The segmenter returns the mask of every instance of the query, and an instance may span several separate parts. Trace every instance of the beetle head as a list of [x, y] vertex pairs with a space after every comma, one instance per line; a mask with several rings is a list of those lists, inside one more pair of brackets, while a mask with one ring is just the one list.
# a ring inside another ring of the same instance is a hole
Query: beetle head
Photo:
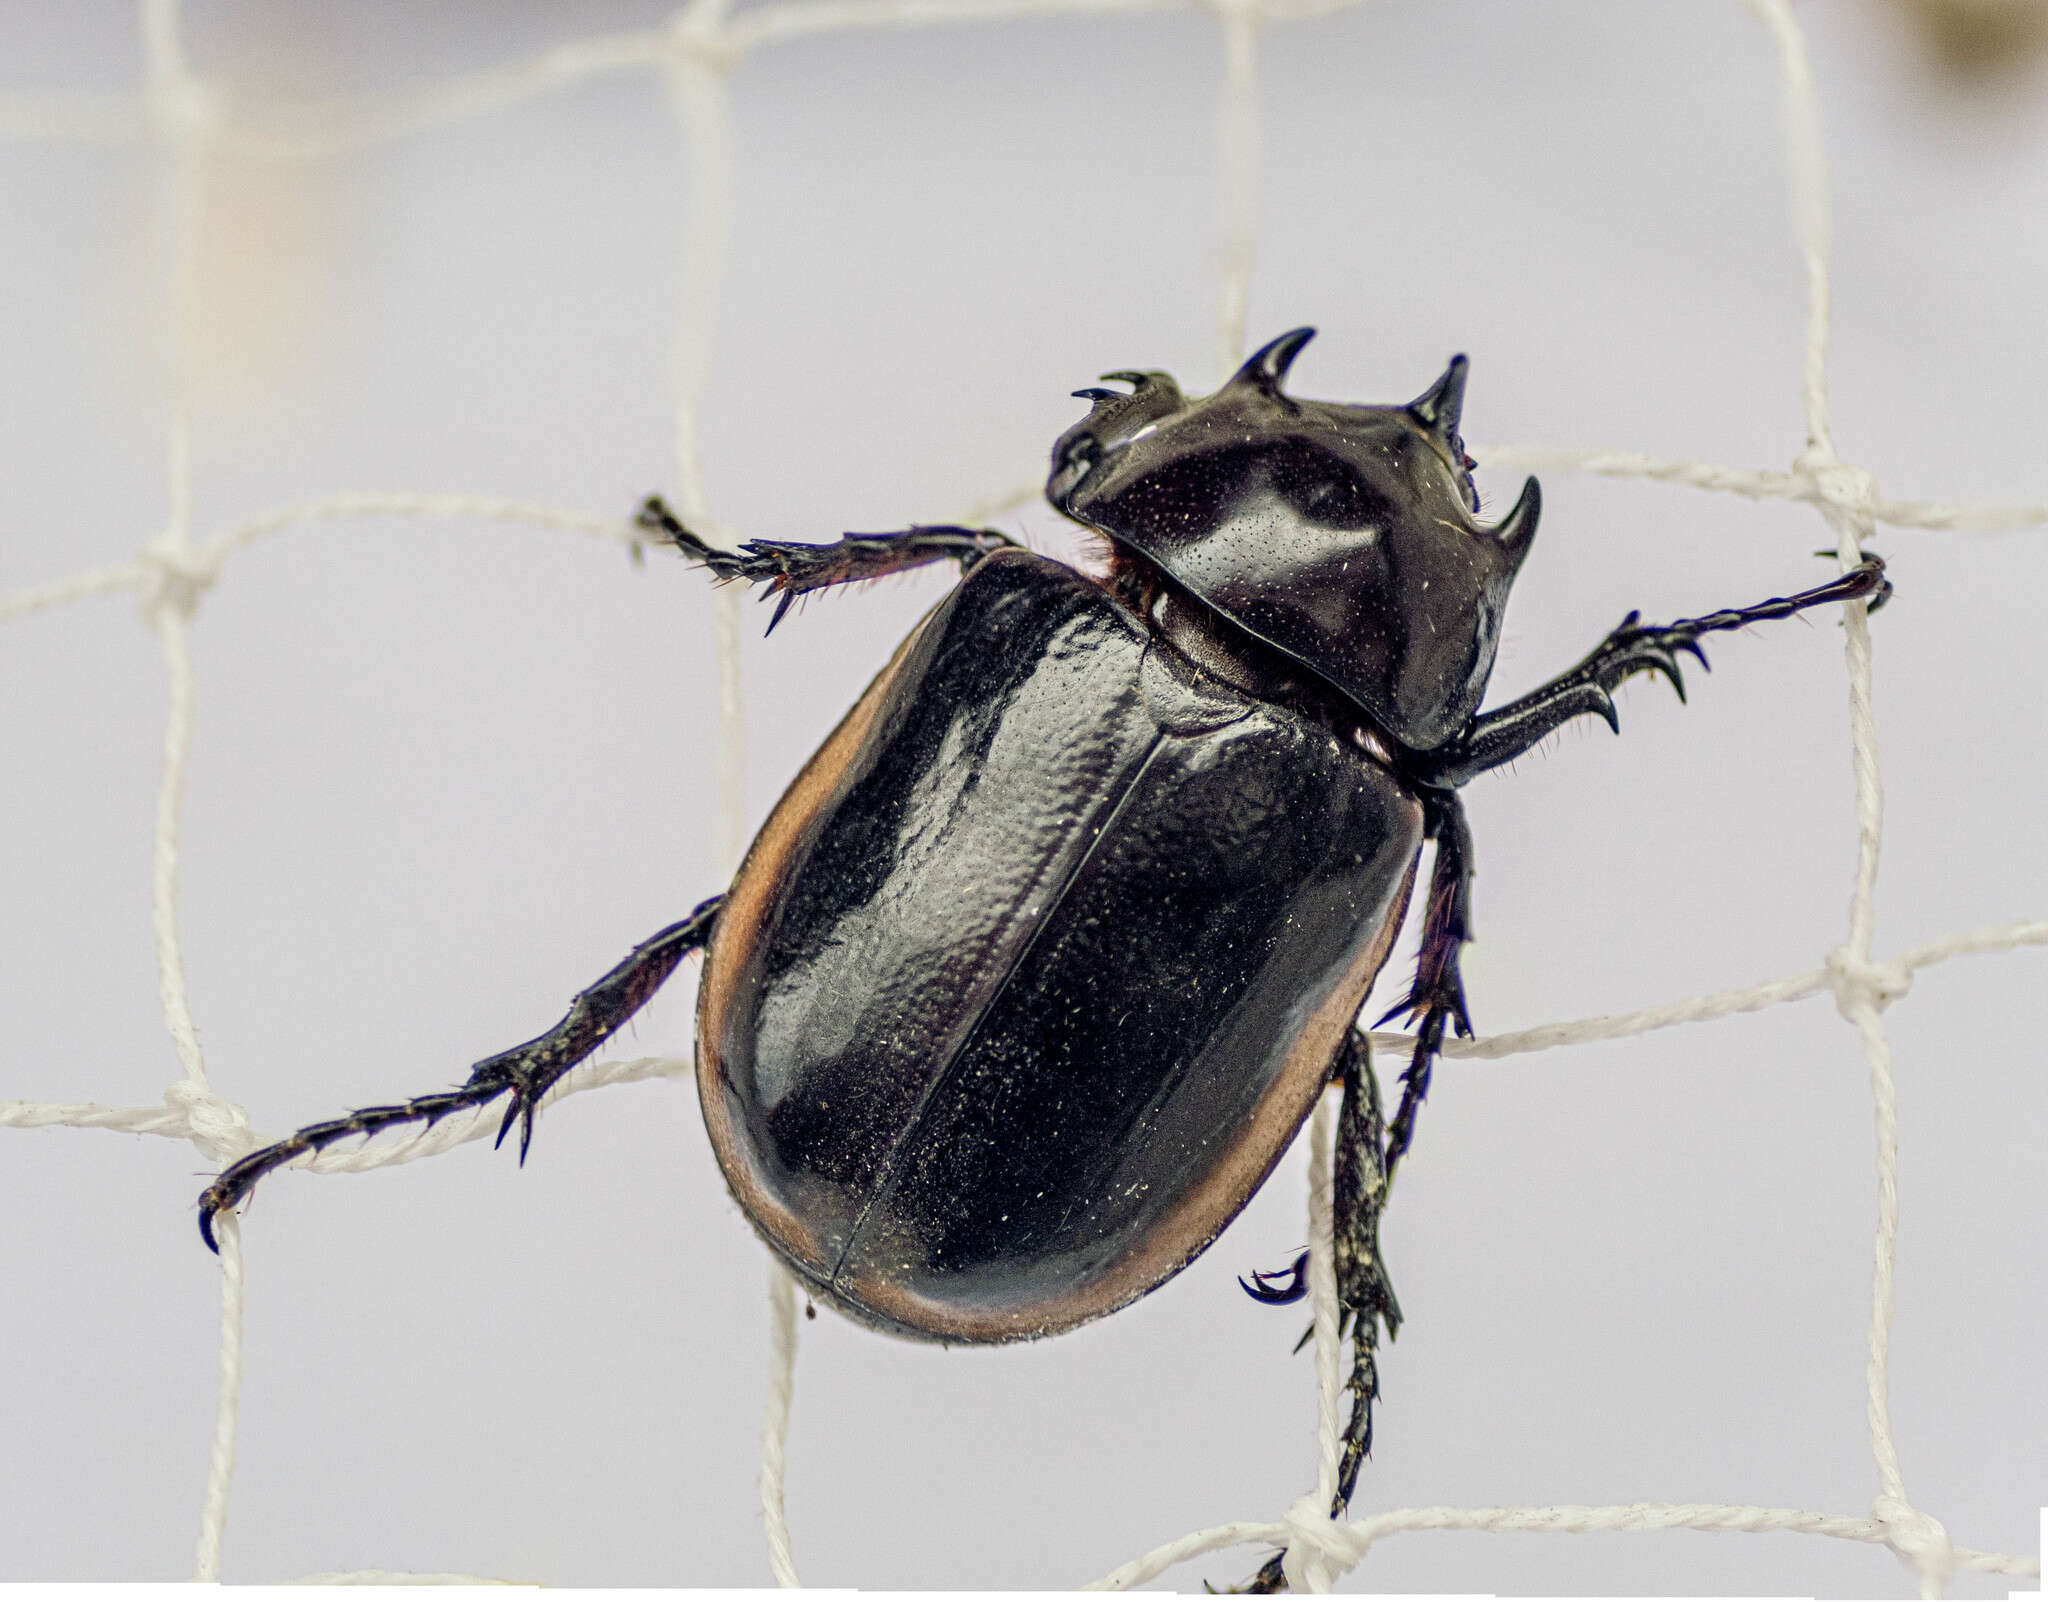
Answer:
[[1056, 508], [1148, 560], [1215, 611], [1335, 685], [1405, 747], [1428, 751], [1453, 736], [1476, 710], [1493, 663], [1506, 596], [1535, 532], [1541, 501], [1533, 477], [1503, 522], [1483, 528], [1458, 427], [1468, 364], [1458, 355], [1433, 387], [1407, 406], [1375, 407], [1296, 399], [1282, 389], [1287, 370], [1315, 330], [1302, 327], [1262, 347], [1217, 393], [1189, 401], [1165, 373], [1112, 373], [1133, 388], [1081, 390], [1094, 409], [1055, 444], [1047, 495]]

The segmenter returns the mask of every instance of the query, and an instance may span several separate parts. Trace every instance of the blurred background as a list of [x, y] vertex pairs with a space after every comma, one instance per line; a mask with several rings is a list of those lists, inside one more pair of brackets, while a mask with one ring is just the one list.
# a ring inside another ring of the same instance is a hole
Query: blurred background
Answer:
[[[180, 915], [190, 994], [213, 1083], [265, 1133], [459, 1081], [473, 1060], [535, 1033], [627, 948], [722, 885], [713, 599], [704, 577], [663, 552], [499, 521], [353, 518], [293, 529], [237, 555], [199, 609]], [[647, 491], [673, 488], [679, 297], [708, 287], [684, 132], [659, 70], [630, 66], [442, 121], [405, 122], [409, 93], [590, 37], [661, 29], [658, 2], [187, 0], [182, 47], [224, 125], [302, 140], [383, 107], [382, 135], [304, 154], [220, 143], [199, 164], [189, 283], [193, 527], [202, 536], [273, 507], [352, 490], [473, 491], [623, 518]], [[526, 1170], [484, 1145], [360, 1177], [276, 1176], [248, 1210], [246, 1367], [225, 1579], [379, 1567], [605, 1585], [766, 1583], [756, 1488], [769, 1266], [717, 1177], [686, 1078], [574, 1097], [544, 1119]], [[1219, 18], [1163, 5], [1135, 14], [827, 33], [762, 45], [728, 73], [733, 197], [699, 430], [711, 514], [739, 536], [808, 539], [950, 518], [1035, 477], [1096, 373], [1135, 365], [1217, 380]], [[1624, 450], [1781, 470], [1801, 448], [1802, 313], [1771, 37], [1733, 0], [1384, 0], [1260, 30], [1250, 342], [1314, 322], [1294, 387], [1334, 399], [1401, 401], [1469, 351], [1468, 439]], [[1862, 1397], [1875, 1184], [1864, 1056], [1827, 998], [1609, 1044], [1441, 1068], [1384, 1234], [1408, 1322], [1386, 1358], [1379, 1442], [1355, 1505], [1728, 1500], [1860, 1515], [1876, 1490]], [[826, 1314], [802, 1325], [787, 1497], [797, 1567], [822, 1586], [1067, 1587], [1207, 1524], [1278, 1517], [1315, 1479], [1312, 1361], [1288, 1355], [1306, 1316], [1254, 1306], [1233, 1282], [1303, 1243], [1305, 1155], [1298, 1151], [1205, 1259], [1126, 1313], [1037, 1347], [946, 1351], [887, 1340]], [[1855, 847], [1840, 628], [1830, 614], [1723, 640], [1685, 708], [1656, 683], [1624, 692], [1622, 738], [1585, 724], [1466, 792], [1478, 846], [1472, 1011], [1488, 1034], [1806, 972], [1842, 940]], [[1835, 217], [1832, 409], [1838, 449], [1901, 500], [2048, 501], [2048, 103], [2026, 23], [1976, 49], [1916, 8], [1804, 0]], [[0, 5], [0, 594], [127, 559], [164, 525], [174, 351], [172, 165], [140, 113], [146, 60], [130, 10]], [[189, 1575], [217, 1394], [218, 1272], [192, 1229], [205, 1167], [183, 1142], [62, 1129], [0, 1132], [3, 1579], [175, 1579]], [[1890, 1014], [1903, 1139], [1893, 1417], [1908, 1493], [1970, 1547], [2033, 1552], [2048, 1481], [2042, 951], [1929, 968]], [[179, 1073], [158, 1007], [148, 895], [166, 676], [125, 594], [0, 626], [0, 1098], [151, 1106]], [[1878, 954], [2048, 911], [2048, 672], [2040, 646], [2048, 535], [1879, 530], [1900, 594], [1873, 628], [1886, 812]], [[1812, 508], [1547, 471], [1544, 526], [1510, 612], [1496, 700], [1573, 662], [1631, 606], [1663, 619], [1790, 592], [1832, 572]], [[1799, 1536], [1582, 1536], [1408, 1535], [1377, 1548], [1345, 1588], [1451, 1592], [1912, 1594], [1885, 1550]], [[749, 828], [949, 578], [938, 570], [814, 601], [742, 650]], [[693, 979], [679, 976], [612, 1054], [689, 1053]], [[1161, 1585], [1243, 1579], [1265, 1554], [1244, 1548], [1176, 1569]], [[1043, 551], [1073, 549], [1046, 512], [995, 518]], [[1521, 477], [1481, 473], [1496, 516]]]

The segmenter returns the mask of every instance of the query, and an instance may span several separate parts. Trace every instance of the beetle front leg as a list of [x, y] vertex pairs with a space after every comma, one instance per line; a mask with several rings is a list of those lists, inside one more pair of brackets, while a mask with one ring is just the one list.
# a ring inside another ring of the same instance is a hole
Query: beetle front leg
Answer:
[[1782, 618], [1831, 602], [1866, 599], [1873, 611], [1892, 593], [1881, 558], [1867, 554], [1859, 565], [1826, 584], [1796, 594], [1663, 625], [1642, 626], [1633, 611], [1581, 663], [1527, 695], [1491, 713], [1476, 716], [1459, 737], [1423, 759], [1425, 775], [1435, 785], [1458, 786], [1521, 755], [1573, 717], [1594, 713], [1620, 731], [1611, 692], [1636, 673], [1655, 671], [1667, 678], [1682, 701], [1686, 697], [1677, 655], [1688, 652], [1705, 668], [1707, 659], [1697, 642], [1702, 635]]
[[539, 1102], [560, 1078], [595, 1051], [640, 1009], [688, 953], [706, 945], [723, 897], [714, 897], [643, 943], [593, 985], [577, 995], [561, 1023], [537, 1038], [477, 1063], [464, 1086], [399, 1103], [361, 1109], [342, 1117], [304, 1127], [285, 1139], [251, 1153], [226, 1168], [200, 1197], [199, 1228], [208, 1249], [218, 1250], [213, 1225], [218, 1214], [237, 1205], [263, 1176], [299, 1157], [355, 1135], [368, 1136], [405, 1123], [434, 1124], [456, 1111], [483, 1106], [509, 1092], [512, 1098], [496, 1138], [500, 1146], [516, 1122], [520, 1125], [519, 1160], [524, 1163]]
[[889, 533], [853, 533], [827, 544], [761, 540], [748, 541], [736, 552], [712, 546], [687, 529], [659, 497], [648, 497], [636, 517], [637, 526], [665, 537], [691, 558], [708, 567], [719, 582], [737, 579], [766, 584], [761, 599], [781, 596], [767, 629], [771, 633], [799, 595], [839, 584], [882, 577], [948, 558], [958, 561], [964, 575], [992, 551], [1017, 547], [1017, 542], [999, 531], [951, 525], [926, 525]]

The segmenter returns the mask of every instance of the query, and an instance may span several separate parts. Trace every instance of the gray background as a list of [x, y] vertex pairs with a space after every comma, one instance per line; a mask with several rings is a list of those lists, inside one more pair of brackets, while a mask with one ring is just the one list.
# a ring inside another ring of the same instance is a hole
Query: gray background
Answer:
[[[676, 561], [516, 526], [360, 521], [297, 531], [239, 557], [201, 609], [182, 912], [191, 994], [214, 1081], [266, 1131], [433, 1087], [534, 1030], [627, 947], [719, 886], [709, 588]], [[754, 1459], [766, 1362], [765, 1261], [716, 1177], [687, 1081], [578, 1097], [547, 1117], [526, 1171], [482, 1146], [365, 1177], [272, 1179], [248, 1217], [247, 1380], [224, 1575], [241, 1581], [375, 1565], [596, 1583], [762, 1583]], [[1865, 1066], [1825, 997], [1716, 1025], [1440, 1072], [1385, 1241], [1407, 1311], [1360, 1504], [1727, 1499], [1860, 1513], [1875, 1490], [1861, 1392], [1874, 1186]], [[1783, 466], [1798, 451], [1801, 284], [1789, 226], [1771, 43], [1736, 4], [1389, 3], [1265, 34], [1254, 338], [1315, 321], [1297, 387], [1334, 398], [1405, 399], [1460, 348], [1474, 355], [1467, 434]], [[738, 198], [702, 437], [714, 509], [746, 534], [804, 539], [946, 516], [1035, 472], [1102, 368], [1158, 365], [1213, 382], [1215, 19], [1192, 13], [836, 37], [761, 52], [732, 75]], [[662, 88], [640, 73], [329, 160], [223, 168], [201, 258], [196, 527], [339, 489], [475, 490], [615, 512], [671, 481], [668, 369], [686, 180]], [[1127, 1313], [1042, 1347], [940, 1352], [821, 1318], [802, 1327], [788, 1502], [799, 1569], [821, 1585], [1067, 1586], [1196, 1526], [1277, 1515], [1314, 1479], [1311, 1363], [1288, 1355], [1302, 1315], [1255, 1308], [1232, 1279], [1299, 1246], [1305, 1182], [1298, 1153], [1205, 1260]], [[1727, 640], [1687, 709], [1652, 684], [1623, 696], [1624, 738], [1581, 726], [1468, 793], [1479, 853], [1474, 1013], [1495, 1032], [1808, 970], [1841, 938], [1854, 851], [1840, 630], [1826, 617]], [[1887, 12], [1802, 3], [1821, 89], [1837, 232], [1833, 390], [1839, 447], [1898, 497], [2048, 499], [2048, 100], [2033, 80], [1978, 95], [1941, 89]], [[189, 1572], [216, 1391], [217, 1278], [191, 1227], [202, 1165], [173, 1141], [62, 1130], [0, 1134], [3, 1578], [177, 1578]], [[1889, 1014], [1904, 1135], [1894, 1409], [1909, 1493], [1970, 1546], [2031, 1551], [2048, 1482], [2040, 950], [1944, 965]], [[178, 1072], [157, 1009], [147, 884], [164, 689], [155, 643], [122, 598], [0, 628], [0, 1097], [150, 1105]], [[164, 168], [143, 146], [0, 142], [0, 590], [125, 559], [164, 519]], [[1887, 815], [1879, 951], [2048, 911], [2044, 535], [1884, 534], [1901, 597], [1875, 628]], [[1630, 606], [1671, 617], [1817, 582], [1826, 529], [1812, 510], [1554, 473], [1495, 685], [1506, 696], [1573, 660]], [[187, 18], [194, 70], [246, 103], [392, 87], [663, 15], [659, 5], [196, 3]], [[1886, 1552], [1803, 1537], [1408, 1535], [1379, 1548], [1346, 1585], [1411, 1591], [1911, 1593]], [[936, 572], [817, 601], [745, 652], [750, 824], [947, 579]], [[134, 89], [142, 62], [125, 7], [0, 8], [0, 88]], [[626, 1056], [689, 1050], [691, 982], [679, 980], [620, 1045]], [[1182, 1586], [1249, 1573], [1244, 1550], [1175, 1571]], [[1063, 537], [1036, 513], [1005, 525], [1056, 551]], [[1519, 480], [1481, 475], [1496, 513]]]

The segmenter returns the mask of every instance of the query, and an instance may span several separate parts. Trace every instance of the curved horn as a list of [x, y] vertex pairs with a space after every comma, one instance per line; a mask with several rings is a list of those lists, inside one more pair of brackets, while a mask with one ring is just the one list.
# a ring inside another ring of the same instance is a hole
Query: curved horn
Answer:
[[1120, 400], [1128, 398], [1124, 392], [1098, 387], [1089, 387], [1072, 392], [1073, 398], [1081, 398], [1096, 402], [1107, 400]]
[[1103, 379], [1128, 382], [1133, 386], [1132, 393], [1136, 395], [1166, 396], [1177, 406], [1182, 402], [1181, 391], [1171, 374], [1161, 371], [1120, 370], [1101, 375]]
[[1302, 348], [1316, 335], [1314, 327], [1301, 327], [1285, 333], [1259, 349], [1242, 366], [1225, 387], [1248, 385], [1268, 395], [1278, 395], [1287, 373]]
[[1518, 564], [1526, 555], [1539, 521], [1541, 509], [1541, 493], [1537, 479], [1531, 475], [1526, 481], [1522, 493], [1505, 518], [1487, 533], [1507, 552], [1513, 562]]
[[1463, 354], [1454, 356], [1437, 383], [1406, 408], [1417, 421], [1447, 443], [1458, 436], [1469, 362]]

